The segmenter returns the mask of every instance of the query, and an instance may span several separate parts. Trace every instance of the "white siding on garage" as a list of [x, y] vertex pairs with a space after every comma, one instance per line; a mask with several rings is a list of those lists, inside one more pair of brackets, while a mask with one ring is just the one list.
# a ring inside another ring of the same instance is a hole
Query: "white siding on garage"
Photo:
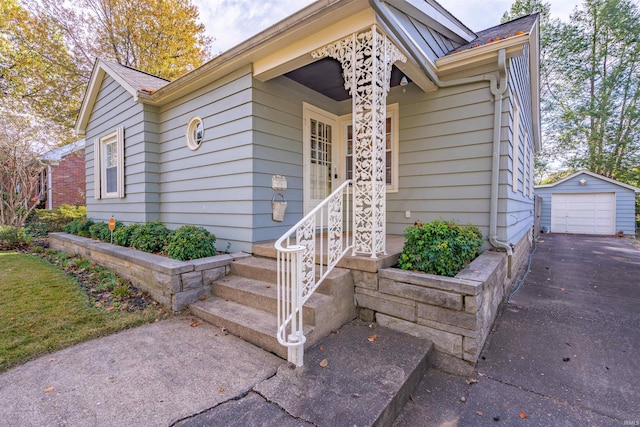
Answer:
[[615, 193], [552, 193], [551, 202], [551, 233], [596, 234], [611, 235], [615, 233]]

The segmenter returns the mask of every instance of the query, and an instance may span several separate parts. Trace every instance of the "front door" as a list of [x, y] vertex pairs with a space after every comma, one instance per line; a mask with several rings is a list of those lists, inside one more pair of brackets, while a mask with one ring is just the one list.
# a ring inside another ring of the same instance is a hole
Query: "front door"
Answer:
[[325, 111], [305, 103], [303, 114], [304, 125], [303, 130], [303, 144], [304, 178], [303, 182], [304, 194], [304, 214], [308, 213], [333, 192], [337, 175], [337, 163], [336, 148], [338, 137], [337, 117]]

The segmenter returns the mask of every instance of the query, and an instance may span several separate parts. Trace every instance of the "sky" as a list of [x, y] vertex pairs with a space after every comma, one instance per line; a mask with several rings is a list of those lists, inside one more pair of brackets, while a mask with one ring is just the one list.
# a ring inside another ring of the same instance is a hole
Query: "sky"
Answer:
[[[207, 35], [213, 37], [212, 53], [217, 54], [225, 51], [299, 10], [310, 4], [314, 0], [192, 0], [192, 3], [198, 7], [201, 19], [205, 26]], [[440, 4], [473, 31], [479, 31], [499, 24], [503, 13], [510, 8], [514, 0], [437, 0]], [[551, 18], [559, 18], [563, 20], [568, 20], [570, 13], [582, 0], [547, 0], [551, 5]]]

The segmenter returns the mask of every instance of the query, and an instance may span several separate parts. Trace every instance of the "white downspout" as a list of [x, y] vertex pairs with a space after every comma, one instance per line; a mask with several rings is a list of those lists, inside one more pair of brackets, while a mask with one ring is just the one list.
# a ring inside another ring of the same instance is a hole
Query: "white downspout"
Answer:
[[503, 96], [507, 89], [507, 79], [506, 56], [505, 50], [501, 49], [498, 54], [498, 62], [500, 77], [500, 84], [499, 87], [496, 80], [491, 80], [491, 92], [494, 96], [494, 124], [493, 143], [492, 166], [491, 184], [490, 207], [489, 240], [492, 246], [505, 249], [508, 256], [508, 277], [511, 277], [511, 264], [513, 252], [512, 246], [505, 242], [497, 240], [497, 226], [499, 191], [499, 183], [501, 144], [502, 112], [502, 106]]

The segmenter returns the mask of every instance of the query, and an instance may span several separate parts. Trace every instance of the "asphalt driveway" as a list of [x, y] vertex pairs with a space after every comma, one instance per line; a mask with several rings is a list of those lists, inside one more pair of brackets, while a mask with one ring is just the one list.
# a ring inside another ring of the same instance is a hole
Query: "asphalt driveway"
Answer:
[[638, 245], [622, 238], [551, 234], [540, 236], [532, 262], [531, 271], [519, 290], [503, 308], [485, 345], [474, 378], [463, 378], [436, 371], [427, 374], [414, 393], [413, 399], [396, 421], [396, 425], [412, 425], [414, 421], [423, 420], [422, 425], [492, 426], [501, 425], [556, 426], [603, 426], [640, 425], [640, 270], [640, 250]]

